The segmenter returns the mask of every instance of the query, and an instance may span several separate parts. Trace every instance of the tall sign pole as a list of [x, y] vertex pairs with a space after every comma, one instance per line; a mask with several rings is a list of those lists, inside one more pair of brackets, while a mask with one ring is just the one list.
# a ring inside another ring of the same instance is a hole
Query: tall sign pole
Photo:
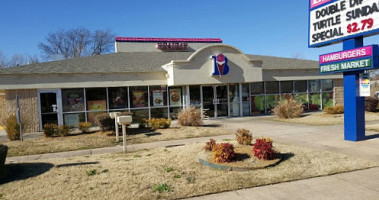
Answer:
[[[350, 141], [357, 141], [365, 139], [365, 104], [364, 97], [359, 97], [359, 74], [364, 72], [362, 71], [350, 71], [346, 72], [343, 72], [344, 97], [344, 139]], [[363, 37], [359, 37], [343, 41], [343, 50], [349, 50], [361, 47], [363, 46]]]

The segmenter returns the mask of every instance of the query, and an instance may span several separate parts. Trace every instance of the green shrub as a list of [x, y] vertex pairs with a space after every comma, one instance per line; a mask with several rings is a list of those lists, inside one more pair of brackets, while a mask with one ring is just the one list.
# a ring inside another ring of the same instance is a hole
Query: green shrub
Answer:
[[80, 122], [78, 125], [79, 130], [83, 133], [84, 133], [88, 132], [89, 128], [93, 125], [89, 122]]
[[62, 126], [58, 126], [58, 130], [57, 131], [59, 135], [59, 136], [63, 137], [68, 135], [70, 131], [70, 126], [66, 125], [60, 125]]
[[102, 132], [113, 130], [115, 129], [115, 123], [113, 118], [112, 120], [108, 113], [101, 113], [103, 114], [98, 114], [95, 119], [96, 119], [96, 122], [100, 128]]
[[5, 167], [5, 162], [7, 155], [8, 147], [5, 145], [0, 144], [0, 178], [1, 178], [6, 175], [5, 172], [4, 165]]
[[209, 142], [206, 142], [206, 146], [205, 144], [204, 149], [208, 151], [212, 151], [213, 147], [216, 145], [216, 141], [215, 140], [211, 138]]
[[144, 119], [146, 126], [151, 128], [152, 130], [156, 130], [160, 128], [169, 128], [171, 124], [171, 119], [169, 118], [170, 119], [160, 118], [153, 118], [151, 119]]
[[214, 161], [218, 163], [231, 162], [235, 159], [235, 154], [233, 145], [229, 143], [221, 143], [213, 146], [212, 152]]
[[183, 126], [198, 126], [203, 124], [201, 112], [201, 109], [196, 109], [195, 107], [191, 107], [185, 110], [181, 110], [178, 114], [178, 123]]
[[167, 173], [173, 171], [174, 169], [172, 167], [168, 167], [164, 169], [166, 173], [167, 171]]
[[45, 123], [43, 132], [45, 137], [53, 137], [58, 136], [59, 133], [58, 126], [57, 124], [46, 124]]
[[252, 140], [252, 135], [249, 130], [243, 129], [237, 129], [236, 135], [236, 139], [239, 144], [248, 145], [250, 145]]
[[335, 106], [325, 107], [324, 111], [329, 114], [340, 114], [344, 113], [344, 106], [342, 105], [337, 105]]
[[[3, 123], [5, 126], [5, 130], [7, 134], [8, 139], [13, 141], [14, 140], [20, 140], [20, 126], [17, 121], [17, 118], [15, 114], [11, 114], [6, 118], [5, 119]], [[22, 123], [22, 127], [24, 130], [24, 126]]]
[[276, 116], [280, 118], [297, 118], [301, 116], [303, 112], [303, 105], [295, 100], [291, 98], [290, 99], [286, 99], [280, 102], [279, 103], [277, 106], [275, 106], [273, 110], [272, 110], [275, 115]]
[[378, 102], [379, 102], [378, 98], [374, 97], [365, 97], [365, 110], [372, 112], [375, 112], [377, 110]]
[[157, 192], [161, 193], [165, 191], [170, 192], [172, 191], [172, 187], [166, 183], [158, 183], [158, 184], [152, 187], [152, 190], [155, 192]]
[[270, 138], [263, 138], [259, 139], [256, 139], [256, 141], [254, 145], [253, 146], [253, 155], [259, 159], [267, 160], [271, 160], [275, 158], [275, 154], [276, 154], [273, 148], [272, 141]]

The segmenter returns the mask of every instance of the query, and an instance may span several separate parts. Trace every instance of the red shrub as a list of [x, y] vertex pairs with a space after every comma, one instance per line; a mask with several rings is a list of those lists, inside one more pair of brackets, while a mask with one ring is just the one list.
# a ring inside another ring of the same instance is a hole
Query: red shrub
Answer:
[[210, 139], [210, 141], [205, 143], [207, 144], [204, 146], [204, 148], [205, 150], [212, 151], [213, 147], [216, 145], [216, 141], [214, 139]]
[[220, 143], [222, 144], [217, 144], [213, 146], [212, 153], [213, 151], [213, 157], [214, 161], [218, 163], [231, 162], [234, 160], [235, 156], [234, 148], [232, 144], [226, 143]]
[[256, 141], [254, 145], [253, 146], [253, 150], [254, 156], [258, 158], [258, 159], [271, 160], [275, 158], [275, 151], [273, 150], [272, 141], [271, 139], [267, 139], [264, 138], [260, 139], [256, 139]]

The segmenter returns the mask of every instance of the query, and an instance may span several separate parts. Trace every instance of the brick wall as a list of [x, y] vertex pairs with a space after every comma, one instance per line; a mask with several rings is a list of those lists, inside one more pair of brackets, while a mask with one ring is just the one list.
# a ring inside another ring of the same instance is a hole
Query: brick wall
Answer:
[[38, 105], [37, 90], [36, 90], [30, 89], [32, 90], [6, 90], [5, 93], [5, 112], [4, 118], [8, 115], [14, 113], [15, 115], [17, 110], [16, 101], [16, 95], [18, 95], [20, 104], [21, 114], [25, 127], [25, 131], [26, 133], [31, 132], [35, 132], [39, 131], [39, 122]]

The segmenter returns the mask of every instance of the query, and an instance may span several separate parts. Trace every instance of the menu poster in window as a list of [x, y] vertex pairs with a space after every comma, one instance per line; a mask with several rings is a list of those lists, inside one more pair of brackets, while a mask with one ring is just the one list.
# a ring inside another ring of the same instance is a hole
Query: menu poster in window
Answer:
[[181, 106], [181, 90], [179, 89], [170, 89], [170, 105], [173, 106]]
[[87, 102], [88, 110], [91, 111], [102, 110], [106, 110], [106, 100], [91, 100], [93, 101], [89, 101]]
[[153, 97], [153, 105], [156, 106], [163, 106], [164, 104], [164, 96], [162, 90], [154, 90], [152, 91]]
[[136, 107], [145, 107], [146, 105], [145, 96], [143, 91], [132, 91], [133, 99], [133, 106]]

